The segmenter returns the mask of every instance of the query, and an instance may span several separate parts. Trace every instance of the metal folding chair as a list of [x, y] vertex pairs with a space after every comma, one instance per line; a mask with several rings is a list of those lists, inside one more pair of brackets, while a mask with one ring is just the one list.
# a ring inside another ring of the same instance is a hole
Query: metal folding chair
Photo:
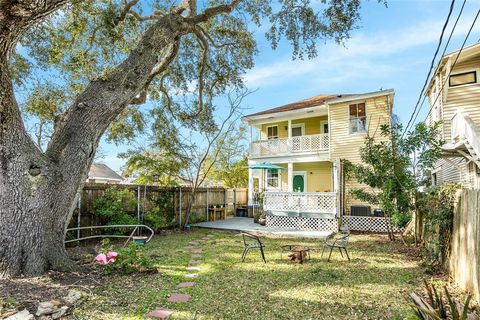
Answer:
[[261, 242], [260, 238], [258, 236], [245, 232], [241, 232], [241, 234], [243, 238], [244, 245], [244, 249], [242, 255], [242, 262], [244, 262], [246, 257], [248, 253], [251, 249], [259, 249], [263, 260], [266, 264], [266, 261], [263, 248], [265, 247], [265, 244]]
[[341, 254], [341, 255], [343, 259], [343, 254], [342, 250], [345, 252], [346, 256], [350, 262], [350, 257], [349, 257], [347, 249], [350, 233], [348, 229], [346, 228], [340, 228], [340, 232], [330, 234], [330, 235], [325, 239], [321, 256], [322, 258], [326, 248], [330, 248], [330, 252], [329, 254], [328, 261], [330, 261], [333, 249], [337, 248]]

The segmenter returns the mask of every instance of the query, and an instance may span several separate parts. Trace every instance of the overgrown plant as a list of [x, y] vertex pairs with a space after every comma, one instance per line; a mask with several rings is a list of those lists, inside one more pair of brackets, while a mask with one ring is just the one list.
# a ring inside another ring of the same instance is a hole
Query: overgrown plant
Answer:
[[[361, 156], [362, 164], [348, 163], [347, 168], [353, 173], [348, 173], [358, 181], [370, 187], [370, 189], [357, 188], [350, 191], [355, 198], [374, 204], [379, 205], [397, 226], [404, 227], [410, 219], [412, 210], [416, 215], [416, 220], [424, 221], [418, 210], [418, 197], [419, 189], [428, 184], [428, 173], [440, 156], [443, 142], [439, 137], [440, 124], [437, 123], [430, 127], [423, 123], [418, 123], [413, 130], [404, 135], [402, 134], [403, 128], [401, 124], [387, 125], [380, 125], [379, 137], [368, 133], [364, 145], [361, 149]], [[421, 227], [417, 233], [421, 234]]]
[[[93, 206], [93, 214], [103, 218], [105, 223], [109, 225], [132, 225], [137, 223], [137, 219], [128, 213], [134, 211], [137, 206], [138, 202], [133, 191], [126, 188], [120, 190], [115, 187], [111, 187], [106, 189], [104, 194], [96, 200]], [[127, 230], [120, 228], [118, 232], [122, 233]]]
[[424, 283], [426, 288], [428, 299], [426, 300], [416, 293], [410, 293], [411, 307], [413, 308], [416, 318], [420, 320], [478, 320], [480, 317], [474, 313], [469, 311], [469, 304], [472, 296], [468, 295], [463, 305], [454, 300], [451, 295], [446, 286], [444, 288], [445, 297], [442, 296], [442, 293], [437, 291], [434, 285], [429, 285], [424, 279]]
[[[145, 255], [143, 246], [140, 245], [134, 242], [130, 242], [126, 247], [119, 249], [113, 262], [102, 265], [102, 269], [106, 274], [110, 274], [116, 271], [119, 272], [129, 274], [136, 272], [141, 272], [153, 270], [153, 261], [149, 257]], [[99, 247], [98, 252], [105, 255], [109, 253], [114, 249], [109, 239], [104, 239]]]
[[425, 219], [425, 227], [424, 238], [425, 242], [424, 253], [425, 261], [430, 265], [444, 265], [448, 258], [450, 253], [450, 246], [453, 224], [453, 218], [456, 193], [460, 187], [460, 185], [453, 183], [428, 188], [419, 199], [419, 209], [422, 213]]

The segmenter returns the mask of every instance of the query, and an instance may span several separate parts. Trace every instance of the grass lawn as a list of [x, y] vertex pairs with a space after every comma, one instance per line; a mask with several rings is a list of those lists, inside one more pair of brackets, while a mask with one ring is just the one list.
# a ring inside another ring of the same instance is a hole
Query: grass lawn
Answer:
[[245, 262], [240, 262], [243, 245], [241, 237], [235, 233], [214, 231], [215, 237], [199, 245], [203, 250], [203, 263], [194, 287], [177, 290], [192, 295], [187, 303], [168, 304], [167, 299], [178, 283], [189, 280], [184, 279], [185, 269], [191, 259], [188, 242], [198, 239], [213, 231], [199, 230], [186, 233], [157, 237], [146, 246], [147, 254], [154, 259], [160, 272], [156, 274], [109, 275], [105, 286], [94, 288], [92, 296], [80, 307], [74, 310], [74, 316], [79, 319], [143, 319], [146, 312], [162, 306], [178, 310], [170, 319], [404, 319], [411, 312], [404, 298], [404, 292], [414, 290], [417, 278], [423, 274], [416, 260], [401, 253], [401, 243], [392, 243], [384, 236], [352, 235], [349, 251], [352, 261], [345, 261], [337, 251], [333, 253], [331, 263], [320, 257], [320, 252], [313, 252], [310, 260], [302, 264], [280, 259], [280, 246], [293, 243], [320, 248], [319, 240], [309, 239], [265, 238], [267, 265], [262, 262], [258, 251], [251, 251]]

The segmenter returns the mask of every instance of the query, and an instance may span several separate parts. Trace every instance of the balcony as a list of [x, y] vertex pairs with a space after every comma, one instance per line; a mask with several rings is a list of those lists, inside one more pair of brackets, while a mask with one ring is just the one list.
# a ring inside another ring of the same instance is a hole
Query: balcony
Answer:
[[262, 140], [252, 142], [250, 146], [250, 157], [257, 157], [277, 155], [287, 155], [297, 153], [324, 152], [328, 152], [330, 147], [329, 134], [317, 134], [315, 135], [307, 135], [285, 138]]

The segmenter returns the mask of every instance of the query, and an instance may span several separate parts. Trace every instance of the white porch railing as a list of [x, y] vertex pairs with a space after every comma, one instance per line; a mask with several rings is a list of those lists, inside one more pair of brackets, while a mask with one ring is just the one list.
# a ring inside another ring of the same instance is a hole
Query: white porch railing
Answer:
[[337, 194], [334, 192], [326, 192], [322, 193], [318, 192], [311, 193], [293, 192], [264, 192], [264, 211], [268, 210], [273, 211], [289, 211], [309, 213], [325, 213], [335, 215], [337, 212]]
[[265, 140], [253, 141], [250, 146], [250, 156], [281, 155], [300, 152], [328, 151], [330, 146], [329, 135], [327, 134], [319, 134], [315, 135], [307, 135], [288, 138], [284, 138]]
[[467, 140], [474, 150], [478, 156], [480, 153], [480, 143], [479, 139], [480, 135], [479, 133], [479, 129], [471, 118], [461, 110], [457, 110], [451, 120], [452, 128], [451, 127], [452, 136], [452, 140], [456, 142], [463, 139]]

